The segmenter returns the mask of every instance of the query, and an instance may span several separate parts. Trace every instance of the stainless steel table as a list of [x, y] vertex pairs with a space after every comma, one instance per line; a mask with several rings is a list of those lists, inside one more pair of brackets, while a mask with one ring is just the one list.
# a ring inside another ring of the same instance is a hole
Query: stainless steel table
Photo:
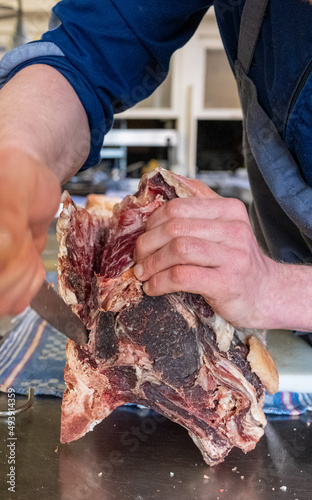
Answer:
[[[200, 453], [189, 437], [186, 430], [162, 417], [143, 409], [119, 409], [79, 441], [59, 446], [60, 414], [61, 400], [57, 398], [36, 396], [33, 407], [16, 417], [16, 492], [11, 494], [7, 489], [8, 457], [8, 425], [6, 419], [0, 419], [0, 461], [1, 465], [0, 482], [0, 498], [4, 500], [10, 499], [71, 500], [220, 500], [252, 500], [273, 499], [312, 500], [312, 426], [309, 421], [311, 414], [306, 414], [296, 419], [271, 418], [267, 425], [265, 435], [254, 450], [245, 456], [239, 449], [233, 449], [224, 463], [211, 468], [204, 463]], [[7, 395], [0, 394], [0, 409], [6, 409]]]

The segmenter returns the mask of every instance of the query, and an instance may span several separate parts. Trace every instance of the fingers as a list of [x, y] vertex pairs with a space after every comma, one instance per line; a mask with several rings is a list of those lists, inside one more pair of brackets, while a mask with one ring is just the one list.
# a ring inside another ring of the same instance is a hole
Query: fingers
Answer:
[[209, 302], [209, 297], [217, 297], [220, 293], [219, 274], [217, 268], [203, 268], [195, 266], [183, 266], [175, 266], [171, 268], [153, 275], [150, 280], [145, 282], [143, 286], [144, 291], [147, 295], [156, 296], [181, 291], [203, 295]]
[[10, 209], [3, 211], [0, 206], [0, 213], [2, 212], [2, 216], [0, 215], [0, 273], [17, 255], [22, 244], [26, 229], [24, 217], [19, 215], [17, 212], [13, 213]]
[[218, 219], [227, 221], [228, 220], [238, 220], [249, 221], [248, 215], [245, 206], [241, 201], [234, 199], [218, 197], [213, 199], [197, 198], [174, 199], [166, 203], [157, 209], [150, 217], [147, 222], [146, 229], [149, 230], [173, 219], [200, 219], [213, 220]]
[[[239, 246], [244, 239], [248, 238], [248, 234], [251, 233], [250, 225], [241, 221], [226, 221], [198, 219], [173, 219], [167, 221], [161, 225], [157, 226], [142, 234], [136, 242], [135, 257], [136, 263], [153, 254], [173, 240], [179, 239], [181, 244], [183, 237], [201, 239], [207, 242], [223, 243], [226, 244], [227, 242], [233, 246]], [[173, 247], [167, 247], [170, 249]]]
[[202, 219], [198, 219], [194, 221], [191, 219], [172, 219], [159, 226], [153, 228], [139, 237], [136, 244], [136, 249], [135, 256], [137, 261], [139, 261], [158, 250], [172, 240], [183, 237], [192, 237], [205, 239], [217, 242], [222, 239], [220, 224], [213, 221], [209, 226], [206, 220]]
[[180, 237], [172, 240], [157, 251], [138, 263], [134, 268], [134, 272], [137, 278], [143, 281], [149, 280], [155, 274], [176, 266], [183, 265], [210, 267], [214, 267], [218, 266], [226, 259], [227, 247], [221, 245], [217, 243], [209, 242], [200, 238]]
[[0, 149], [0, 315], [20, 312], [29, 302], [41, 285], [45, 277], [45, 272], [40, 256], [45, 246], [48, 228], [57, 210], [60, 199], [60, 187], [58, 179], [52, 171], [41, 161], [24, 152], [16, 151], [11, 148]]
[[0, 316], [3, 314], [11, 314], [13, 315], [21, 313], [29, 304], [32, 299], [40, 288], [45, 278], [45, 270], [42, 263], [39, 259], [35, 266], [25, 274], [22, 275], [17, 287], [12, 288], [10, 291], [6, 293], [3, 303], [0, 307]]
[[26, 307], [41, 285], [45, 277], [45, 272], [43, 264], [37, 251], [29, 232], [21, 249], [16, 258], [12, 260], [1, 274], [0, 291], [0, 315], [7, 314], [15, 314], [22, 311]]
[[[41, 161], [29, 155], [25, 152], [21, 153], [11, 149], [6, 151], [0, 151], [0, 226], [3, 219], [11, 229], [22, 220], [31, 227], [34, 237], [40, 235], [47, 230], [59, 206], [61, 190], [59, 182], [55, 174]], [[11, 214], [14, 220], [8, 218]]]

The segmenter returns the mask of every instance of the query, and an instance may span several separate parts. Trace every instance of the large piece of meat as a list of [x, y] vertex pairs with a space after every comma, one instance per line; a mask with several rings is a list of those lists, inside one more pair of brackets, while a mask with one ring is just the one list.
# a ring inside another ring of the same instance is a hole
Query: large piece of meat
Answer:
[[256, 332], [238, 332], [231, 325], [215, 314], [202, 296], [182, 292], [152, 298], [142, 292], [142, 283], [135, 278], [133, 272], [133, 252], [137, 237], [143, 232], [148, 216], [162, 204], [175, 197], [191, 197], [190, 189], [168, 171], [160, 170], [143, 177], [136, 195], [126, 197], [120, 204], [114, 205], [113, 216], [104, 202], [89, 203], [87, 209], [76, 207], [67, 193], [63, 194], [63, 210], [58, 225], [58, 237], [60, 245], [59, 266], [59, 290], [64, 299], [82, 319], [90, 330], [89, 344], [80, 347], [68, 339], [65, 375], [66, 389], [64, 394], [62, 410], [61, 442], [69, 442], [82, 436], [119, 406], [126, 403], [137, 403], [153, 409], [186, 428], [208, 464], [213, 465], [222, 461], [234, 445], [246, 452], [253, 449], [262, 435], [266, 420], [262, 410], [264, 399], [264, 386], [270, 392], [277, 390], [277, 376], [274, 364]]

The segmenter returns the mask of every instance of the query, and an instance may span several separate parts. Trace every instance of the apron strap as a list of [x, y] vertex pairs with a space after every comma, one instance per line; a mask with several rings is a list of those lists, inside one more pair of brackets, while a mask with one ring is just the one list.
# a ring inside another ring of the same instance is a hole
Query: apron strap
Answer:
[[241, 64], [246, 74], [248, 74], [253, 57], [256, 45], [266, 10], [269, 0], [246, 0], [243, 10], [241, 21], [238, 44], [238, 52], [237, 57]]

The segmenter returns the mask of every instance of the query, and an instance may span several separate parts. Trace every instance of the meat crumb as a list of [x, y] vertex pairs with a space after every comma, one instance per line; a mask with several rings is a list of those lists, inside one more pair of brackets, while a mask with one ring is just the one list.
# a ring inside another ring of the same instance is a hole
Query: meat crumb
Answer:
[[280, 489], [281, 491], [285, 491], [286, 493], [287, 489], [287, 486], [281, 486]]
[[310, 427], [311, 423], [309, 422], [307, 422], [306, 426], [307, 424], [307, 427]]
[[231, 469], [233, 470], [231, 471], [236, 471], [237, 469], [237, 467], [235, 467]]
[[172, 472], [170, 472], [170, 477], [173, 477], [174, 475], [174, 473]]
[[240, 477], [243, 481], [244, 477], [244, 476], [240, 476]]
[[210, 477], [206, 475], [202, 476], [205, 478], [203, 479], [210, 479]]
[[98, 476], [101, 477], [103, 473], [101, 471], [100, 473], [99, 471]]
[[219, 493], [223, 493], [224, 491], [224, 489], [219, 489], [219, 491], [218, 489]]

